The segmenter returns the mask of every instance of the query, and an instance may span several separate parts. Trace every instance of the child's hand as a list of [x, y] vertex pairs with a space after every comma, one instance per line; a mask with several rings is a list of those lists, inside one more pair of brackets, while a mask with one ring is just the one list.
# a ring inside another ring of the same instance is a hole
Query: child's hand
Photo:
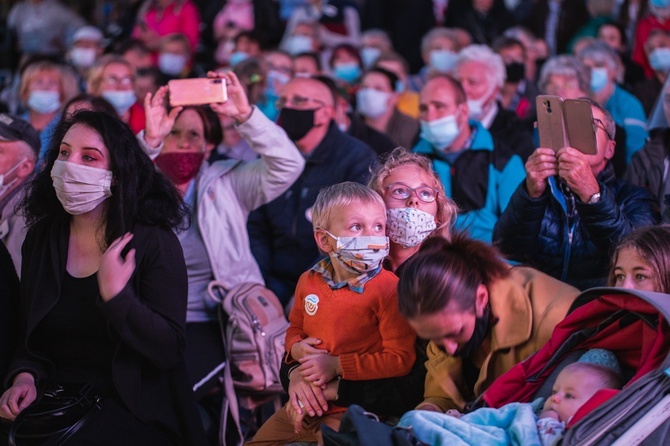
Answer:
[[451, 409], [444, 413], [447, 415], [456, 418], [461, 418], [461, 417], [463, 414], [457, 410], [453, 409]]
[[298, 361], [302, 364], [298, 367], [298, 371], [305, 380], [317, 386], [323, 386], [332, 380], [341, 373], [341, 368], [338, 356], [334, 356], [320, 353], [321, 354], [313, 354], [305, 356]]
[[290, 354], [292, 358], [298, 361], [302, 358], [308, 355], [315, 354], [322, 354], [327, 353], [327, 351], [315, 348], [314, 346], [320, 344], [322, 340], [316, 339], [318, 338], [309, 337], [292, 345]]

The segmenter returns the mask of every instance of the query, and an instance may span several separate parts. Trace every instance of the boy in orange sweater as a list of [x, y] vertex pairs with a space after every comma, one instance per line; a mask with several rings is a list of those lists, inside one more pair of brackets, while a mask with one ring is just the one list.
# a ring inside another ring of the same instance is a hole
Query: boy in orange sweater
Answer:
[[[385, 235], [386, 213], [384, 202], [376, 192], [358, 183], [346, 182], [327, 187], [320, 192], [312, 209], [314, 235], [319, 248], [329, 256], [300, 277], [296, 289], [294, 306], [289, 316], [290, 326], [286, 335], [287, 362], [296, 364], [290, 373], [291, 381], [301, 381], [297, 385], [310, 387], [313, 392], [321, 393], [340, 377], [352, 380], [366, 380], [402, 376], [408, 374], [415, 360], [415, 334], [398, 310], [396, 275], [382, 268], [382, 261], [388, 253], [389, 242]], [[322, 416], [305, 416], [300, 425], [294, 427], [295, 410], [290, 401], [263, 425], [249, 445], [281, 445], [296, 441], [321, 441], [320, 426], [325, 423], [336, 431], [339, 427], [339, 421], [346, 408], [330, 403]]]

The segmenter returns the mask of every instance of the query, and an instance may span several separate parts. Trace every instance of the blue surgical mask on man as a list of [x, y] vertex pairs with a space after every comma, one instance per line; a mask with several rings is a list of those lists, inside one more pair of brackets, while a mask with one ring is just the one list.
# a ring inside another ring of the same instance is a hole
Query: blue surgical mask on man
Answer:
[[608, 72], [607, 68], [601, 67], [593, 67], [591, 70], [591, 77], [590, 84], [591, 90], [595, 93], [602, 91], [606, 86], [608, 82]]
[[285, 44], [285, 48], [287, 52], [294, 56], [301, 53], [307, 52], [311, 52], [313, 49], [313, 45], [312, 40], [310, 37], [302, 35], [295, 35], [288, 37]]
[[360, 52], [361, 58], [363, 62], [364, 68], [370, 68], [381, 54], [381, 50], [377, 48], [373, 47], [363, 47]]
[[657, 48], [650, 53], [649, 58], [650, 65], [653, 70], [657, 71], [666, 72], [670, 70], [670, 48], [664, 47], [660, 47], [662, 48]]
[[420, 123], [421, 131], [420, 136], [440, 151], [449, 147], [460, 133], [455, 113], [454, 115], [449, 115], [430, 121], [421, 120]]

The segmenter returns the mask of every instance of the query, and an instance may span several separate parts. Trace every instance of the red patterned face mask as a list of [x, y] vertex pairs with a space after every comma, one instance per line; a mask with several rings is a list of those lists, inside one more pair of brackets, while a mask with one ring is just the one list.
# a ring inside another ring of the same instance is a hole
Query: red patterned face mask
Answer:
[[167, 153], [162, 153], [155, 159], [155, 163], [166, 176], [176, 185], [181, 185], [188, 182], [196, 176], [204, 159], [204, 152], [169, 152]]

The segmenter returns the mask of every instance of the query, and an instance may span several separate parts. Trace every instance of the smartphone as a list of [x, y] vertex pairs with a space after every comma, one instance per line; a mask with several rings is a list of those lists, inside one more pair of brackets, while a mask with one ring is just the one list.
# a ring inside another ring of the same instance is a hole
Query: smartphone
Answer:
[[168, 81], [169, 97], [170, 106], [197, 105], [224, 102], [228, 100], [227, 93], [226, 83], [224, 79], [201, 78], [195, 78], [191, 79], [181, 79]]
[[556, 95], [538, 95], [536, 99], [537, 121], [537, 126], [539, 135], [540, 147], [546, 148], [550, 148], [556, 151], [569, 145], [569, 141], [567, 137], [566, 127], [564, 123], [564, 114], [563, 101], [561, 97]]
[[594, 155], [597, 153], [596, 141], [591, 104], [586, 100], [582, 99], [564, 100], [564, 120], [570, 146], [580, 151], [585, 154]]

